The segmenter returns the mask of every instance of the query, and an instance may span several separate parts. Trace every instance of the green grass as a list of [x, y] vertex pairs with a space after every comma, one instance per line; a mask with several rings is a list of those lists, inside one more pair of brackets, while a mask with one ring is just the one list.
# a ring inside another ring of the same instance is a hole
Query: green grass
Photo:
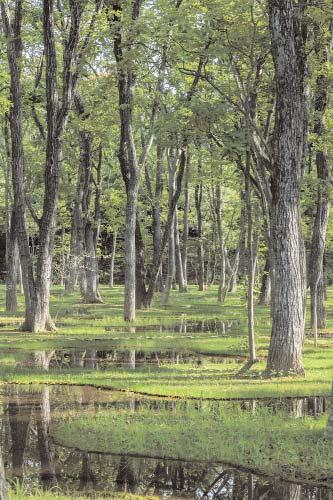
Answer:
[[267, 379], [260, 375], [266, 364], [258, 363], [247, 375], [239, 375], [240, 364], [231, 362], [227, 364], [207, 363], [199, 367], [192, 365], [174, 365], [158, 367], [144, 367], [133, 370], [122, 368], [115, 368], [101, 371], [76, 368], [60, 370], [53, 370], [49, 372], [28, 368], [17, 368], [16, 364], [11, 357], [7, 363], [3, 359], [0, 368], [0, 379], [4, 382], [27, 384], [33, 383], [64, 384], [87, 384], [105, 388], [110, 388], [152, 395], [201, 398], [213, 398], [217, 399], [230, 398], [272, 397], [318, 395], [329, 395], [332, 377], [333, 352], [323, 354], [319, 349], [318, 353], [310, 353], [305, 356], [305, 363], [307, 371], [306, 377], [283, 377]]
[[144, 496], [127, 493], [107, 493], [107, 494], [92, 492], [89, 493], [89, 498], [86, 494], [83, 496], [78, 493], [71, 492], [70, 494], [64, 494], [56, 489], [50, 490], [36, 489], [32, 492], [28, 492], [21, 485], [17, 485], [9, 489], [8, 494], [10, 500], [21, 500], [25, 499], [34, 500], [86, 500], [87, 498], [94, 500], [104, 499], [106, 498], [110, 500], [150, 500], [157, 500], [157, 497], [153, 496]]
[[[122, 319], [122, 286], [111, 290], [103, 286], [102, 293], [105, 303], [100, 305], [81, 304], [79, 294], [67, 296], [56, 286], [52, 292], [52, 313], [59, 326], [58, 332], [35, 335], [19, 332], [17, 328], [22, 318], [3, 314], [0, 318], [0, 346], [1, 352], [0, 381], [18, 383], [85, 384], [155, 395], [202, 398], [235, 398], [285, 396], [329, 395], [333, 371], [333, 341], [329, 335], [320, 339], [318, 347], [314, 349], [311, 337], [306, 340], [304, 351], [305, 377], [283, 377], [267, 379], [262, 376], [265, 366], [270, 330], [269, 310], [265, 307], [256, 307], [256, 340], [258, 355], [263, 359], [244, 376], [239, 373], [242, 365], [231, 360], [227, 363], [206, 361], [201, 365], [164, 365], [160, 367], [146, 366], [133, 370], [111, 367], [104, 371], [83, 369], [55, 369], [45, 372], [22, 363], [33, 351], [76, 348], [81, 349], [118, 350], [135, 349], [141, 351], [165, 351], [173, 349], [181, 351], [216, 355], [247, 354], [246, 313], [245, 300], [241, 293], [228, 295], [226, 303], [222, 305], [217, 303], [215, 286], [206, 292], [199, 292], [192, 286], [188, 294], [172, 293], [169, 307], [161, 306], [158, 295], [150, 311], [139, 311], [135, 325], [129, 327]], [[157, 326], [161, 322], [170, 325], [183, 318], [192, 320], [227, 319], [238, 319], [238, 325], [219, 336], [201, 332], [185, 334], [172, 331], [160, 332]], [[333, 330], [333, 291], [329, 290], [327, 333]], [[0, 300], [4, 300], [4, 287], [0, 287]]]
[[58, 424], [51, 431], [57, 443], [82, 450], [131, 455], [197, 461], [221, 462], [234, 464], [272, 476], [277, 476], [290, 480], [303, 480], [333, 485], [333, 451], [332, 440], [325, 436], [324, 429], [327, 422], [327, 415], [317, 418], [307, 417], [295, 418], [282, 411], [274, 414], [270, 409], [262, 407], [253, 412], [241, 410], [237, 405], [221, 405], [217, 407], [206, 404], [201, 406], [199, 410], [190, 405], [177, 407], [171, 411], [164, 409], [159, 410], [142, 407], [134, 412], [112, 409], [107, 412], [102, 411], [96, 415], [82, 416], [71, 421]]

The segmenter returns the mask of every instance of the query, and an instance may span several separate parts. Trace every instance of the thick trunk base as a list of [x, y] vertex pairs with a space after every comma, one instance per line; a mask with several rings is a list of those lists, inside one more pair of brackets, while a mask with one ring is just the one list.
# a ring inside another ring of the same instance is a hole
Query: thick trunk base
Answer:
[[38, 315], [28, 314], [20, 328], [21, 331], [34, 333], [53, 332], [57, 331], [56, 326], [48, 313], [46, 317], [41, 317]]

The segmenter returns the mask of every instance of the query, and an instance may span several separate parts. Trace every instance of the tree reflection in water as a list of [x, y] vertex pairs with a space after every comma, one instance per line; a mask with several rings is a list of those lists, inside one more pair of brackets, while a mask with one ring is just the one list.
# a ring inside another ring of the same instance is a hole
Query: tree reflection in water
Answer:
[[[54, 486], [65, 491], [90, 493], [95, 492], [125, 491], [136, 494], [148, 494], [166, 497], [183, 497], [212, 500], [333, 500], [333, 490], [309, 485], [292, 484], [260, 477], [238, 469], [215, 464], [183, 462], [121, 456], [83, 452], [58, 446], [53, 444], [49, 433], [51, 422], [69, 408], [73, 411], [97, 411], [101, 408], [105, 409], [105, 403], [100, 403], [101, 392], [86, 387], [76, 388], [46, 387], [36, 390], [32, 388], [23, 390], [18, 387], [9, 386], [2, 389], [2, 441], [0, 442], [7, 480], [17, 477], [32, 489], [37, 486], [47, 488]], [[316, 415], [325, 410], [325, 400], [316, 398], [298, 401], [288, 401], [288, 411], [296, 417], [307, 412]], [[120, 402], [106, 403], [120, 405], [134, 412], [139, 402], [132, 397]], [[256, 407], [265, 403], [242, 402], [244, 411], [256, 411]], [[0, 456], [0, 480], [1, 498], [5, 499], [5, 485]], [[159, 403], [171, 410], [176, 403], [154, 401], [152, 408], [156, 410]], [[274, 410], [280, 407], [272, 402], [265, 402]], [[38, 471], [39, 479], [36, 483], [36, 471]], [[200, 407], [203, 402], [198, 402], [198, 412]]]

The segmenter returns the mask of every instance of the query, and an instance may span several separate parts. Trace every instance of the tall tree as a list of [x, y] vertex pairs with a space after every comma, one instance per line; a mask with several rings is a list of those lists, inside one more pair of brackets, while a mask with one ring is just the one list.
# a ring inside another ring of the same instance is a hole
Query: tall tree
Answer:
[[306, 62], [303, 18], [305, 6], [303, 2], [296, 3], [291, 0], [268, 0], [272, 47], [272, 52], [275, 70], [276, 99], [272, 175], [272, 253], [274, 261], [274, 275], [272, 291], [272, 330], [267, 367], [268, 372], [288, 372], [303, 373], [302, 352], [305, 324], [305, 254], [301, 228], [300, 199], [300, 184], [304, 153], [306, 125], [304, 87], [305, 64]]
[[21, 26], [22, 22], [22, 1], [16, 0], [13, 19], [7, 2], [1, 2], [2, 16], [7, 42], [7, 52], [11, 83], [11, 99], [12, 103], [11, 116], [12, 170], [15, 215], [19, 249], [24, 280], [25, 304], [26, 302], [25, 320], [22, 326], [24, 330], [36, 332], [55, 328], [50, 316], [49, 304], [52, 264], [52, 257], [56, 227], [56, 220], [62, 157], [63, 137], [72, 100], [73, 91], [78, 79], [77, 66], [80, 26], [84, 3], [78, 0], [70, 0], [70, 25], [63, 55], [64, 65], [62, 73], [62, 88], [59, 96], [58, 81], [58, 61], [55, 38], [54, 1], [43, 0], [43, 31], [45, 59], [46, 110], [47, 130], [45, 145], [45, 166], [43, 206], [41, 218], [35, 217], [38, 225], [38, 251], [36, 269], [31, 256], [25, 218], [25, 210], [26, 206], [22, 120], [23, 116], [23, 104], [21, 90], [21, 74], [20, 61], [22, 54]]
[[111, 4], [113, 10], [111, 23], [115, 26], [114, 43], [114, 51], [117, 67], [117, 78], [119, 98], [120, 133], [119, 156], [120, 169], [125, 184], [127, 200], [126, 205], [125, 232], [125, 278], [124, 319], [130, 322], [135, 320], [136, 300], [136, 224], [139, 184], [141, 175], [141, 171], [137, 156], [136, 148], [134, 140], [132, 119], [133, 107], [133, 99], [135, 90], [136, 78], [132, 57], [135, 32], [135, 26], [140, 14], [141, 0], [134, 0], [131, 5], [130, 19], [131, 19], [126, 41], [124, 43], [124, 17], [123, 4], [120, 0]]
[[324, 257], [327, 231], [330, 209], [330, 188], [331, 176], [327, 151], [322, 147], [322, 143], [325, 132], [325, 114], [328, 106], [329, 92], [328, 63], [329, 57], [333, 44], [333, 23], [330, 19], [330, 36], [327, 44], [325, 31], [316, 22], [314, 28], [314, 47], [317, 61], [319, 68], [316, 80], [316, 85], [314, 99], [314, 111], [315, 115], [314, 132], [317, 136], [318, 144], [316, 155], [316, 164], [318, 183], [315, 220], [313, 226], [310, 256], [309, 257], [309, 279], [311, 295], [311, 324], [316, 344], [317, 340], [318, 327], [325, 327], [325, 294]]

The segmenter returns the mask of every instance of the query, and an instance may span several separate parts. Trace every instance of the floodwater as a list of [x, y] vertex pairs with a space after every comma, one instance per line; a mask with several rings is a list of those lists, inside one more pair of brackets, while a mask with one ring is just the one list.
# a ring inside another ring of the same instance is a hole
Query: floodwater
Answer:
[[66, 370], [66, 368], [81, 368], [99, 370], [106, 370], [112, 367], [131, 369], [135, 369], [147, 365], [158, 367], [166, 365], [172, 365], [187, 364], [195, 366], [201, 366], [207, 363], [242, 363], [246, 358], [245, 356], [207, 355], [178, 349], [159, 351], [150, 351], [115, 349], [104, 350], [90, 349], [72, 349], [68, 349], [45, 351], [36, 351], [27, 355], [25, 359], [18, 361], [18, 367], [23, 368], [27, 368], [31, 367], [47, 371], [54, 369]]
[[[141, 333], [154, 332], [165, 333], [192, 334], [198, 333], [205, 334], [213, 333], [217, 335], [224, 335], [228, 331], [237, 327], [240, 325], [240, 321], [236, 319], [222, 320], [218, 319], [198, 320], [192, 320], [185, 317], [180, 317], [177, 321], [171, 322], [165, 322], [161, 321], [159, 324], [153, 325], [142, 325], [128, 328], [129, 333]], [[105, 326], [105, 331], [115, 332], [119, 331], [119, 328]]]
[[[1, 451], [5, 467], [6, 478], [22, 481], [25, 491], [31, 491], [37, 487], [55, 487], [65, 492], [79, 493], [88, 498], [98, 494], [107, 496], [109, 492], [124, 491], [144, 495], [155, 495], [161, 498], [178, 498], [237, 500], [333, 500], [333, 490], [323, 487], [290, 483], [258, 476], [246, 471], [219, 464], [195, 463], [146, 458], [134, 458], [127, 455], [117, 456], [110, 454], [89, 453], [66, 448], [55, 444], [50, 437], [50, 427], [60, 419], [88, 412], [95, 414], [101, 410], [118, 407], [134, 411], [143, 404], [150, 405], [155, 411], [159, 408], [171, 408], [187, 403], [167, 400], [149, 399], [119, 392], [100, 390], [89, 387], [4, 385], [0, 387]], [[284, 410], [296, 418], [305, 415], [318, 416], [325, 412], [328, 402], [324, 397], [258, 401], [218, 402], [199, 401], [191, 404], [199, 412], [201, 405], [238, 405], [245, 411], [256, 411], [257, 407], [267, 406], [274, 410]]]

